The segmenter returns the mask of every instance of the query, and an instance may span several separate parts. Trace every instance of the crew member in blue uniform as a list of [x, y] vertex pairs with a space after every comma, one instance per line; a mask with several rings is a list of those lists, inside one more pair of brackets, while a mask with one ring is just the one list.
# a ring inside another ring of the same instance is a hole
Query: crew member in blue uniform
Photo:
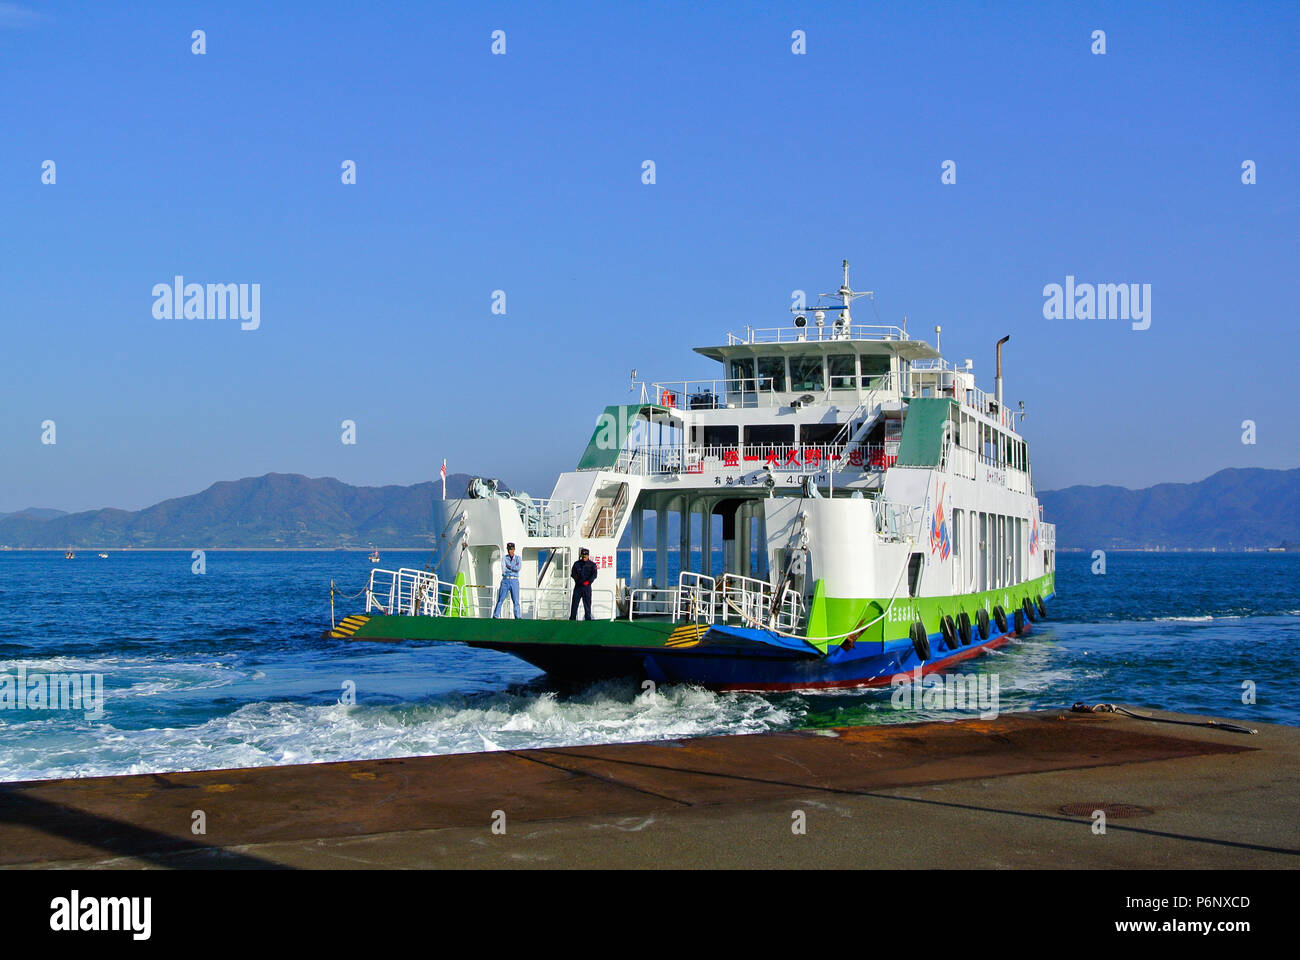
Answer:
[[579, 558], [573, 565], [571, 571], [571, 577], [574, 582], [570, 620], [576, 620], [579, 602], [581, 599], [585, 612], [585, 620], [592, 620], [592, 585], [597, 575], [597, 567], [589, 558], [589, 549], [581, 548], [579, 554]]
[[507, 555], [502, 562], [502, 574], [501, 581], [498, 591], [498, 597], [493, 614], [493, 618], [499, 618], [507, 592], [512, 599], [515, 619], [519, 619], [521, 615], [519, 587], [519, 577], [522, 564], [522, 559], [515, 554], [515, 543], [507, 543]]

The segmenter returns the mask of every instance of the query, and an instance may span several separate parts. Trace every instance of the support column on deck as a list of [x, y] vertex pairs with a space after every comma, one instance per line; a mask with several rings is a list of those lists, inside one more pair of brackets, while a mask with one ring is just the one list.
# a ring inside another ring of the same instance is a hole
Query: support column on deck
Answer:
[[707, 576], [712, 576], [712, 503], [707, 499], [703, 501], [702, 518], [701, 543], [701, 573]]
[[629, 584], [633, 590], [642, 585], [643, 571], [644, 508], [642, 498], [638, 499], [632, 510], [630, 534], [630, 557]]
[[737, 528], [736, 544], [737, 560], [735, 569], [740, 575], [748, 577], [752, 576], [750, 547], [751, 541], [751, 519], [750, 502], [744, 501], [738, 509], [736, 518]]
[[657, 501], [655, 516], [656, 520], [656, 586], [662, 589], [669, 586], [667, 545], [668, 539], [668, 524], [669, 506], [672, 500], [665, 494], [661, 494], [661, 499]]
[[690, 563], [691, 527], [693, 515], [693, 505], [689, 495], [683, 495], [680, 504], [679, 518], [680, 522], [679, 539], [679, 571], [687, 571], [691, 569]]

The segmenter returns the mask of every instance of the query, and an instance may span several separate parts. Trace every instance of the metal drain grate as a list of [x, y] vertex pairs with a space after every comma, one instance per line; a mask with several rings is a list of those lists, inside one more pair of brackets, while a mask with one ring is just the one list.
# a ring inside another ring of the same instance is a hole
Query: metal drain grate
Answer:
[[1082, 802], [1067, 803], [1060, 807], [1060, 812], [1065, 815], [1075, 817], [1090, 817], [1098, 810], [1103, 811], [1107, 819], [1117, 819], [1139, 817], [1152, 815], [1154, 811], [1148, 808], [1132, 804], [1100, 802], [1096, 803]]

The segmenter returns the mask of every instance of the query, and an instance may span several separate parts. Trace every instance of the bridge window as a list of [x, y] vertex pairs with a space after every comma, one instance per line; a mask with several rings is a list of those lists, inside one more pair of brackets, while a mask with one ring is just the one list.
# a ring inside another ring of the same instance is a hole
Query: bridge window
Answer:
[[890, 371], [890, 357], [885, 355], [862, 355], [860, 359], [861, 365], [861, 388], [874, 389], [882, 386]]
[[836, 355], [828, 358], [830, 381], [831, 389], [855, 389], [857, 361], [856, 355]]
[[823, 391], [825, 387], [822, 356], [792, 356], [790, 361], [791, 390], [795, 392], [808, 391]]
[[769, 390], [777, 392], [784, 392], [786, 388], [785, 357], [759, 357], [757, 363], [760, 390]]
[[743, 358], [731, 361], [731, 378], [733, 382], [728, 385], [732, 391], [751, 392], [755, 390], [754, 375], [754, 360], [750, 358]]

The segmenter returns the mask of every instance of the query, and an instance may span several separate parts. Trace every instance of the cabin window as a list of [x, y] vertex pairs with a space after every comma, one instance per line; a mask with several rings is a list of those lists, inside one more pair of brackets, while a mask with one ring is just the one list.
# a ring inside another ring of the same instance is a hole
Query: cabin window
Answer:
[[784, 392], [786, 388], [785, 357], [759, 357], [757, 363], [760, 390], [780, 392]]
[[791, 391], [795, 392], [810, 391], [821, 391], [825, 389], [823, 369], [823, 359], [819, 356], [795, 356], [790, 358]]
[[828, 358], [830, 382], [831, 389], [854, 389], [856, 381], [856, 355], [836, 355]]
[[754, 378], [755, 374], [755, 364], [752, 358], [735, 359], [731, 363], [731, 378], [733, 382], [729, 385], [732, 390], [743, 392], [753, 392], [755, 388]]
[[705, 446], [735, 446], [739, 438], [739, 431], [737, 425], [711, 426], [700, 427], [700, 438]]
[[746, 445], [754, 445], [770, 447], [781, 446], [789, 447], [794, 445], [795, 439], [795, 424], [764, 424], [762, 425], [744, 425], [744, 441]]
[[811, 445], [830, 444], [845, 438], [846, 433], [844, 424], [834, 423], [818, 423], [816, 424], [802, 424], [799, 428], [799, 442], [804, 445]]
[[886, 355], [862, 355], [860, 359], [861, 367], [861, 387], [867, 389], [875, 389], [885, 385], [890, 369], [890, 358]]

